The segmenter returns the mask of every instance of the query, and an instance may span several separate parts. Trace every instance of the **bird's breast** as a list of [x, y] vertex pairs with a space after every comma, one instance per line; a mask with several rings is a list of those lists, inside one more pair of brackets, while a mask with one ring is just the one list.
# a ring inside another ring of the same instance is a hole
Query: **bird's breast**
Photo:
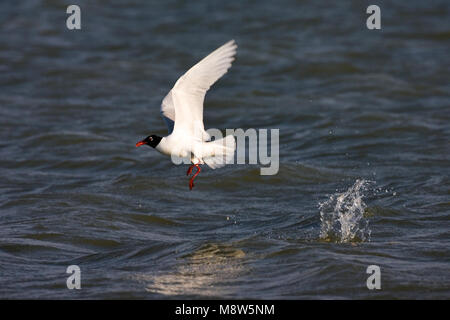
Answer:
[[161, 142], [157, 145], [156, 149], [161, 153], [170, 156], [174, 156], [184, 158], [184, 157], [188, 157], [190, 154], [189, 144], [184, 141], [184, 139], [177, 139], [173, 137], [169, 136], [162, 139]]

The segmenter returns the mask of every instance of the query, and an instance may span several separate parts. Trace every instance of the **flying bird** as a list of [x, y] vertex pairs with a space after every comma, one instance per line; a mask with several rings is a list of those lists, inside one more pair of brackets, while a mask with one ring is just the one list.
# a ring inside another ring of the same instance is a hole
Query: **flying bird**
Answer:
[[136, 143], [136, 147], [147, 145], [166, 155], [173, 157], [185, 158], [190, 157], [191, 164], [187, 172], [188, 177], [192, 172], [194, 167], [198, 170], [190, 179], [189, 184], [190, 191], [194, 186], [194, 180], [201, 171], [200, 165], [205, 164], [214, 169], [221, 167], [233, 160], [236, 144], [234, 137], [229, 135], [221, 139], [211, 140], [211, 136], [204, 130], [203, 115], [203, 104], [206, 93], [213, 84], [227, 72], [233, 62], [237, 47], [233, 39], [211, 53], [191, 68], [182, 76], [178, 79], [173, 87], [165, 97], [162, 102], [160, 110], [168, 128], [168, 135], [164, 137], [151, 135]]

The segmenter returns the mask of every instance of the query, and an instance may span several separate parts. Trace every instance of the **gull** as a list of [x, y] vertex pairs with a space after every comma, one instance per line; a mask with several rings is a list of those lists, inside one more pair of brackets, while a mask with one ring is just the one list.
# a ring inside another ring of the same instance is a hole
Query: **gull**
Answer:
[[160, 112], [168, 127], [168, 135], [164, 137], [150, 135], [136, 143], [136, 147], [147, 145], [166, 155], [171, 156], [173, 161], [176, 158], [190, 158], [191, 164], [187, 172], [188, 177], [192, 172], [193, 168], [197, 168], [196, 173], [190, 178], [189, 185], [190, 191], [194, 186], [194, 180], [201, 171], [200, 165], [204, 164], [213, 169], [222, 167], [233, 160], [236, 144], [234, 137], [230, 135], [214, 141], [204, 128], [203, 117], [203, 106], [206, 93], [213, 84], [227, 72], [233, 62], [237, 47], [235, 41], [231, 40], [220, 47], [201, 60], [178, 79], [173, 87], [162, 101]]

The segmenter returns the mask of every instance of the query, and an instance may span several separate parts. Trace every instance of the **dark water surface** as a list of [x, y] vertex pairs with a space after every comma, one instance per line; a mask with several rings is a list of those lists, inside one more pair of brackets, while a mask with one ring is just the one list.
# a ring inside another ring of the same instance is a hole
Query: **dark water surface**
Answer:
[[[0, 11], [0, 298], [260, 298], [295, 299], [450, 298], [449, 116], [450, 112], [450, 5], [448, 1], [248, 1], [212, 1], [76, 1], [2, 1]], [[160, 102], [179, 76], [202, 57], [231, 38], [239, 45], [237, 58], [228, 74], [212, 88], [205, 100], [206, 128], [280, 128], [280, 170], [276, 176], [260, 176], [258, 165], [232, 165], [214, 171], [205, 167], [192, 192], [188, 190], [187, 166], [174, 166], [169, 159], [148, 148], [135, 149], [135, 142], [149, 134], [167, 134], [159, 112]], [[82, 30], [69, 32], [66, 27], [66, 6], [76, 2], [82, 9]], [[382, 30], [366, 29], [366, 8], [370, 3], [381, 6]], [[66, 267], [77, 264], [81, 269], [82, 290], [66, 289]], [[366, 268], [373, 264], [381, 267], [381, 290], [366, 289]]]

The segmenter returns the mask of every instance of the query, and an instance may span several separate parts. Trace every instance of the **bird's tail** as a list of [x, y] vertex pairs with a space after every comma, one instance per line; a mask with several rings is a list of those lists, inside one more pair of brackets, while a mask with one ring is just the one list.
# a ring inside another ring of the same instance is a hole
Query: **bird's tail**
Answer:
[[229, 135], [224, 138], [204, 143], [204, 147], [206, 152], [204, 154], [210, 156], [204, 156], [203, 160], [207, 165], [213, 169], [219, 168], [224, 166], [234, 161], [234, 153], [236, 149], [236, 143], [234, 137], [231, 135]]

